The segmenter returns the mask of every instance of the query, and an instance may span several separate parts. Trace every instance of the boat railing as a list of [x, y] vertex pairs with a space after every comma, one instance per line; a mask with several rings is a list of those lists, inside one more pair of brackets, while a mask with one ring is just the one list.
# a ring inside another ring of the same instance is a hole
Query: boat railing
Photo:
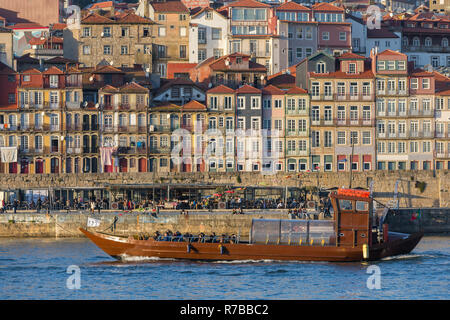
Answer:
[[175, 236], [167, 236], [161, 235], [163, 236], [159, 236], [152, 238], [156, 241], [176, 242], [199, 243], [235, 243], [239, 242], [239, 237], [235, 236], [224, 236], [226, 237], [218, 236], [207, 236], [209, 235], [201, 236], [185, 236], [181, 235]]

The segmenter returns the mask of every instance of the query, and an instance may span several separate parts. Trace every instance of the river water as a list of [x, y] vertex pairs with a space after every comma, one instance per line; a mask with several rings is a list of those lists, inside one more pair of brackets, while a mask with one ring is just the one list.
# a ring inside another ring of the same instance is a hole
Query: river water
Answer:
[[384, 299], [395, 300], [410, 299], [441, 300], [450, 298], [450, 236], [428, 236], [423, 238], [417, 247], [409, 254], [368, 263], [289, 262], [267, 261], [212, 262], [192, 262], [169, 260], [152, 260], [119, 262], [109, 257], [87, 239], [0, 239], [0, 299], [40, 300], [55, 299], [77, 300], [82, 299], [112, 299], [205, 300], [240, 299], [251, 300], [257, 299], [270, 300], [313, 300]]

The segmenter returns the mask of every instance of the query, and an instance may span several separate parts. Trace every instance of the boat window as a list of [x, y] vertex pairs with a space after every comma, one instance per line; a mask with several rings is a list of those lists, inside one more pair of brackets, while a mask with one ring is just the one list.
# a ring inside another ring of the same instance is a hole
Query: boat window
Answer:
[[359, 211], [368, 211], [368, 202], [362, 201], [356, 201], [356, 210]]
[[339, 205], [341, 210], [352, 210], [352, 201], [350, 200], [340, 199], [339, 201]]

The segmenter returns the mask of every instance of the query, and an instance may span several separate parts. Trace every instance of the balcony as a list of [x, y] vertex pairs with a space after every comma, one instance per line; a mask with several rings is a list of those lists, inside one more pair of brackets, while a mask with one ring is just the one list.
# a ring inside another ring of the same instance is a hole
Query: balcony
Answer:
[[306, 156], [308, 155], [308, 151], [306, 150], [301, 150], [295, 149], [297, 150], [288, 150], [286, 151], [286, 155], [291, 156]]
[[441, 159], [446, 158], [450, 158], [450, 152], [444, 153], [446, 152], [442, 152], [440, 153], [436, 153], [436, 158]]
[[79, 102], [76, 102], [66, 101], [66, 108], [71, 109], [80, 109], [82, 105], [82, 103], [78, 101]]
[[158, 154], [170, 154], [171, 152], [171, 148], [169, 147], [150, 147], [149, 149], [149, 153]]
[[286, 130], [286, 136], [294, 136], [307, 137], [308, 135], [308, 131], [304, 130], [306, 131], [294, 130], [288, 130], [290, 129]]
[[444, 47], [436, 45], [434, 46], [402, 46], [402, 52], [418, 52], [437, 53], [450, 53], [450, 47]]
[[375, 124], [375, 119], [366, 119], [361, 118], [357, 119], [334, 119], [335, 122], [337, 126], [374, 126]]
[[315, 95], [311, 95], [311, 100], [318, 101], [322, 100], [325, 101], [374, 101], [376, 95], [372, 94], [366, 94], [362, 93], [356, 94], [341, 94], [335, 93], [333, 94], [327, 95], [323, 94]]
[[145, 154], [147, 153], [147, 149], [144, 147], [119, 147], [118, 150], [118, 154]]
[[82, 127], [81, 124], [67, 124], [66, 127], [66, 131], [82, 131]]
[[409, 110], [408, 115], [411, 117], [434, 117], [434, 110]]

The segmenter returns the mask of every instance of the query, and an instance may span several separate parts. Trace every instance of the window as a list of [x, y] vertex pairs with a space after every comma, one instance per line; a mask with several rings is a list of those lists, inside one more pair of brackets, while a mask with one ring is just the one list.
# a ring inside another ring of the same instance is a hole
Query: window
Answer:
[[180, 33], [180, 37], [186, 37], [187, 35], [187, 28], [185, 27], [180, 27], [179, 29]]
[[91, 53], [91, 47], [88, 45], [83, 45], [83, 55], [90, 55]]
[[146, 27], [144, 27], [143, 30], [143, 37], [149, 37], [150, 35], [150, 28]]
[[345, 145], [346, 143], [346, 132], [344, 131], [338, 131], [337, 134], [337, 144], [340, 145]]
[[240, 109], [245, 109], [245, 97], [238, 97], [237, 100], [237, 108]]
[[440, 66], [440, 57], [438, 56], [432, 56], [431, 59], [431, 63], [432, 67], [437, 68]]
[[166, 35], [166, 27], [162, 26], [158, 27], [158, 36], [161, 37], [165, 37]]
[[351, 63], [350, 62], [349, 67], [348, 73], [353, 74], [357, 73], [356, 72], [356, 65], [355, 63]]
[[206, 59], [206, 49], [199, 49], [198, 52], [198, 61], [200, 62]]
[[298, 47], [297, 49], [296, 47], [296, 57], [298, 58], [302, 58], [303, 54], [303, 49], [302, 47]]
[[411, 89], [418, 89], [418, 78], [411, 78]]
[[124, 47], [122, 44], [121, 49], [121, 55], [127, 55], [128, 53], [128, 46], [125, 45]]
[[339, 40], [342, 41], [346, 41], [347, 37], [347, 36], [346, 32], [339, 32]]
[[179, 21], [186, 21], [186, 14], [180, 14], [179, 17]]
[[422, 80], [422, 88], [425, 89], [430, 89], [430, 80], [429, 78], [425, 78], [423, 79]]
[[329, 40], [329, 32], [322, 32], [322, 40], [326, 41]]
[[371, 132], [369, 131], [363, 131], [362, 134], [362, 144], [365, 145], [370, 145], [371, 143]]
[[430, 37], [426, 37], [425, 39], [425, 43], [424, 41], [425, 46], [429, 47], [432, 46], [432, 39]]
[[166, 18], [165, 14], [158, 14], [158, 20], [161, 21], [165, 21], [166, 19]]
[[103, 33], [102, 37], [111, 37], [111, 27], [103, 27]]
[[180, 45], [179, 50], [180, 50], [179, 55], [181, 59], [182, 59], [186, 58], [186, 54], [187, 50], [186, 49], [186, 45]]
[[110, 45], [104, 45], [103, 50], [103, 54], [106, 55], [110, 55], [112, 54], [111, 47]]
[[212, 30], [212, 40], [217, 40], [221, 39], [221, 31], [223, 31], [219, 28], [214, 28], [210, 29]]
[[91, 28], [89, 27], [84, 27], [83, 30], [83, 37], [90, 37], [91, 35]]

